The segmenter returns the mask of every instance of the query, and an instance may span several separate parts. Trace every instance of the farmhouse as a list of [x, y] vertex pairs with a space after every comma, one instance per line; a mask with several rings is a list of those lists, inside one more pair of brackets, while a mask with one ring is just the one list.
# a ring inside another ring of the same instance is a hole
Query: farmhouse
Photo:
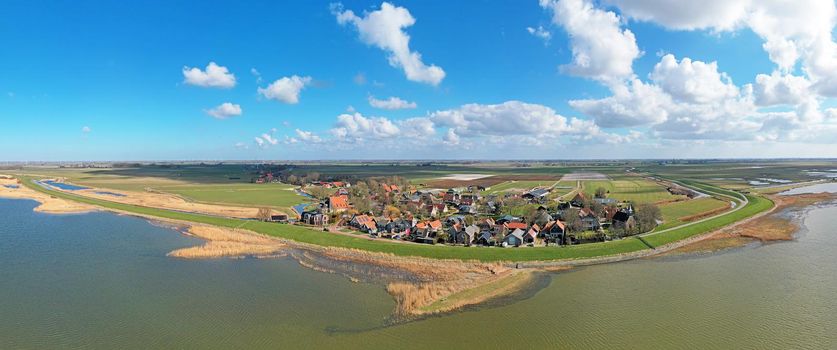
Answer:
[[511, 232], [504, 238], [503, 243], [508, 246], [518, 247], [524, 243], [524, 231], [518, 228]]
[[595, 231], [599, 229], [601, 225], [598, 217], [591, 209], [587, 208], [582, 208], [578, 214], [582, 224], [583, 230]]
[[328, 216], [319, 211], [304, 211], [301, 216], [301, 222], [309, 225], [320, 226], [324, 226], [328, 224]]
[[540, 203], [544, 202], [547, 196], [550, 192], [549, 189], [542, 188], [538, 188], [530, 191], [522, 195], [522, 198], [534, 203]]
[[329, 196], [325, 204], [329, 212], [342, 212], [347, 210], [351, 207], [348, 202], [348, 197], [343, 195], [337, 196]]
[[586, 195], [582, 192], [578, 192], [573, 198], [570, 202], [571, 205], [575, 207], [583, 207], [587, 200]]
[[377, 233], [377, 225], [374, 219], [367, 215], [359, 215], [355, 214], [352, 218], [349, 223], [349, 225], [358, 229], [363, 232], [373, 234]]

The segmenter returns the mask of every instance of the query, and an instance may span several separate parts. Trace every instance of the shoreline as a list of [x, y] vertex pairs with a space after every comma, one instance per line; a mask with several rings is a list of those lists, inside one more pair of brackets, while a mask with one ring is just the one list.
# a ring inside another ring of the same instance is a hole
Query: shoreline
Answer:
[[[535, 273], [569, 270], [574, 267], [617, 262], [665, 255], [687, 246], [699, 244], [728, 230], [736, 228], [775, 212], [786, 200], [775, 203], [771, 209], [715, 230], [655, 248], [622, 254], [590, 258], [513, 263], [509, 261], [491, 262], [457, 259], [442, 259], [399, 255], [348, 248], [324, 246], [271, 236], [239, 228], [229, 228], [159, 217], [92, 205], [83, 205], [87, 211], [101, 210], [143, 218], [151, 221], [178, 225], [180, 233], [204, 239], [204, 244], [172, 251], [167, 256], [187, 259], [291, 256], [303, 266], [318, 271], [342, 274], [354, 282], [365, 281], [377, 281], [383, 284], [397, 304], [393, 316], [399, 323], [433, 315], [439, 315], [478, 305], [520, 292], [530, 286]], [[38, 201], [52, 199], [65, 202], [71, 201], [52, 197], [46, 194], [27, 188], [21, 197]], [[805, 195], [783, 197], [807, 197]]]

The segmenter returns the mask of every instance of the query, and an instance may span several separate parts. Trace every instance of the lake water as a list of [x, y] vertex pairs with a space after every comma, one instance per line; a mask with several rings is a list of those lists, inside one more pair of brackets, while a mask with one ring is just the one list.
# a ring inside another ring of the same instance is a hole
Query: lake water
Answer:
[[78, 190], [88, 189], [90, 187], [86, 187], [59, 182], [48, 180], [46, 181], [41, 181], [44, 183], [50, 186], [52, 186], [60, 189], [73, 191]]
[[351, 282], [344, 277], [305, 269], [290, 259], [234, 259], [182, 260], [165, 257], [167, 251], [201, 242], [140, 219], [110, 214], [50, 215], [32, 212], [35, 202], [0, 200], [0, 348], [276, 348], [423, 349], [467, 348], [482, 349], [539, 348], [664, 349], [837, 349], [837, 231], [831, 218], [837, 216], [837, 206], [810, 210], [803, 223], [807, 228], [796, 241], [734, 249], [722, 253], [662, 258], [588, 267], [553, 275], [548, 285], [525, 300], [392, 326], [385, 325], [394, 304], [381, 285]]
[[837, 182], [828, 182], [814, 185], [801, 187], [788, 190], [779, 194], [786, 195], [808, 194], [810, 193], [837, 193]]

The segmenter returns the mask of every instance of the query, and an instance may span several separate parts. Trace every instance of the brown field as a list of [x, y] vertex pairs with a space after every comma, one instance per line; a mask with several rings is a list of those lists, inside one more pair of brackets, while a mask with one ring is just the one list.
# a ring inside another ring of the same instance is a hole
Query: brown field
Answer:
[[508, 181], [558, 181], [562, 177], [559, 175], [499, 175], [470, 180], [439, 179], [426, 182], [426, 186], [433, 188], [445, 188], [466, 187], [470, 185], [489, 187]]

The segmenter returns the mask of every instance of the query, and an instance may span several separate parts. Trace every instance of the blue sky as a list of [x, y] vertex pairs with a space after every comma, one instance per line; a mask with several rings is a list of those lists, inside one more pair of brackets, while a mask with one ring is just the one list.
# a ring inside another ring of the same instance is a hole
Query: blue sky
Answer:
[[[597, 158], [837, 156], [837, 131], [830, 74], [834, 3], [815, 8], [819, 21], [810, 19], [811, 13], [790, 13], [785, 8], [728, 8], [732, 2], [710, 1], [709, 8], [731, 16], [665, 12], [675, 7], [650, 11], [638, 1], [626, 6], [622, 1], [548, 0], [463, 2], [429, 1], [368, 2], [222, 2], [8, 1], [0, 4], [0, 146], [5, 160], [378, 159], [437, 158]], [[188, 80], [186, 66], [204, 74], [211, 61], [228, 71], [220, 87]], [[306, 82], [299, 92], [277, 87], [274, 95], [258, 92], [278, 80], [295, 76]], [[370, 98], [385, 100], [394, 96], [416, 108], [388, 109], [372, 107]], [[418, 61], [392, 63], [393, 47], [406, 41], [408, 53], [420, 55]], [[789, 26], [799, 25], [798, 32], [778, 32], [756, 13], [772, 14]], [[790, 63], [771, 57], [765, 47], [777, 41], [786, 44], [772, 53], [797, 52], [799, 58]], [[232, 111], [210, 115], [212, 109], [228, 102]], [[433, 65], [444, 72], [443, 79], [426, 72]], [[419, 64], [412, 78], [405, 65]], [[295, 102], [280, 98], [295, 95]]]

